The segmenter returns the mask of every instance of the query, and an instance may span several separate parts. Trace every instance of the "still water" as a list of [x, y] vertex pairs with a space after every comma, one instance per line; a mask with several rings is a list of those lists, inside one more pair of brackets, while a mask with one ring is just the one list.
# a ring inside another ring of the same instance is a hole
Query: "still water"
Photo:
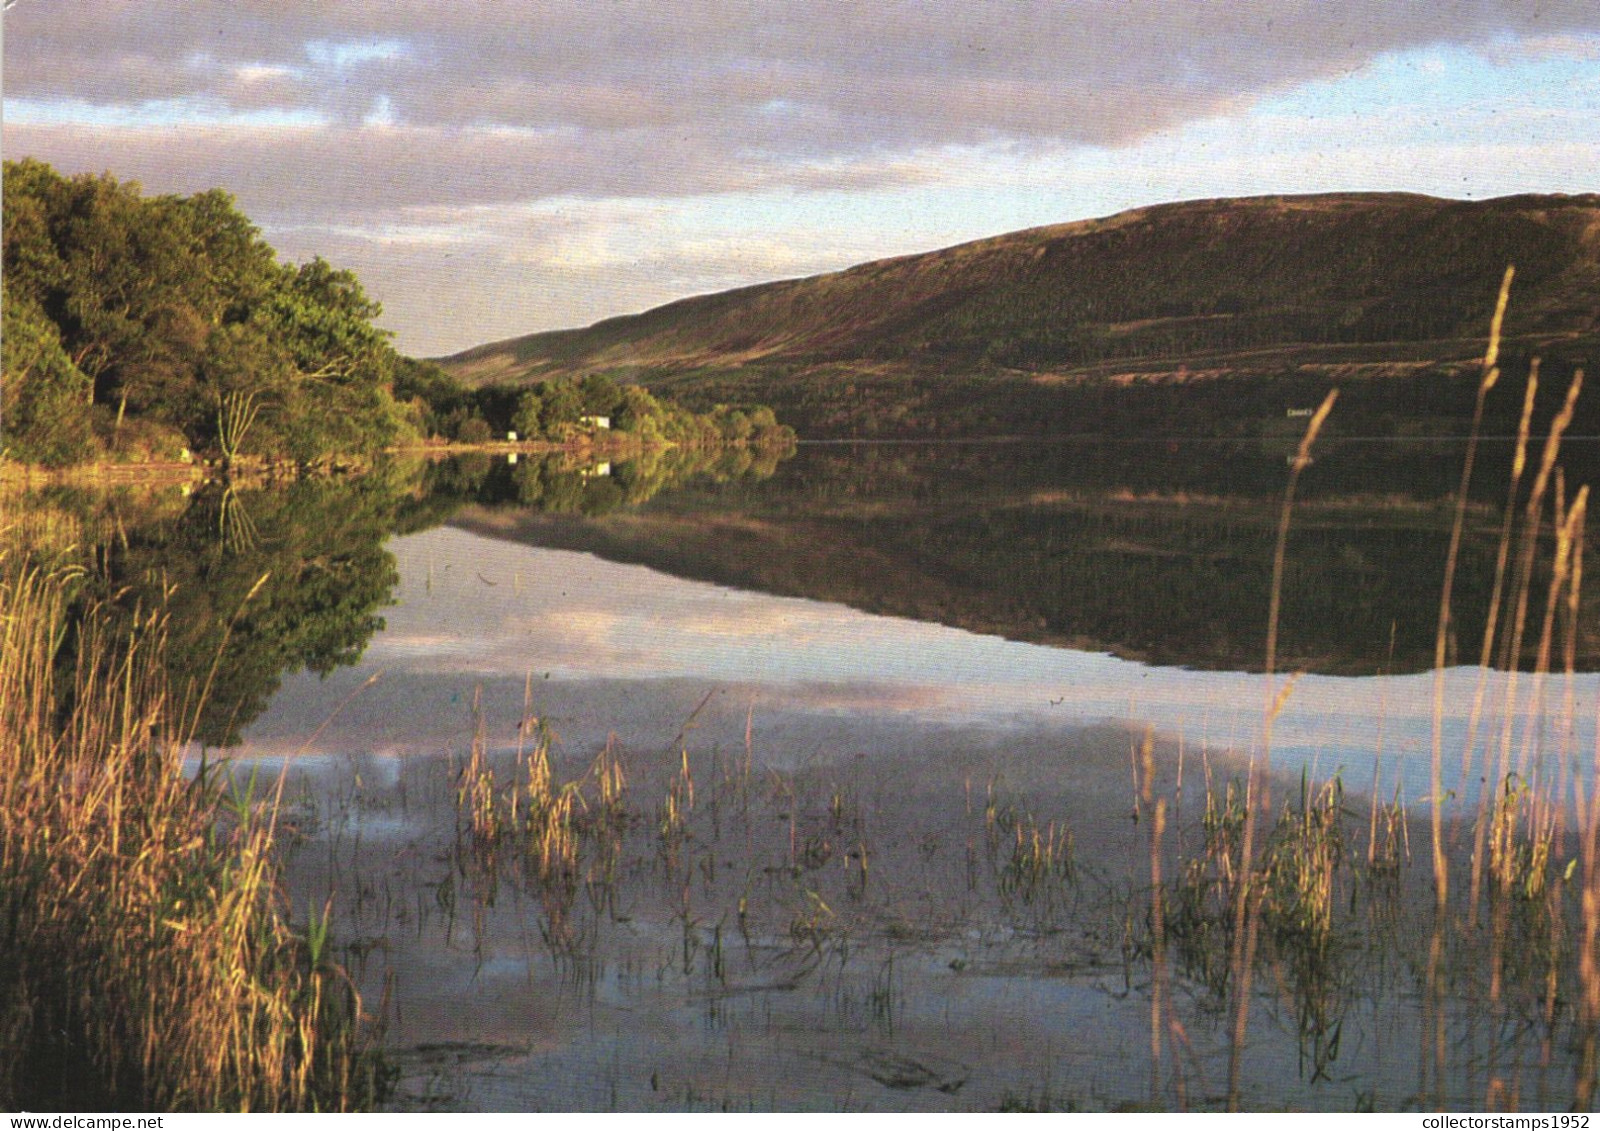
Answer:
[[[1412, 802], [1428, 795], [1436, 681], [1431, 673], [1379, 676], [1279, 675], [1152, 665], [1108, 654], [1031, 644], [905, 618], [865, 613], [841, 604], [772, 595], [671, 576], [644, 566], [611, 562], [589, 553], [517, 544], [446, 526], [391, 541], [399, 578], [385, 622], [358, 665], [331, 678], [303, 673], [292, 678], [245, 736], [251, 750], [295, 750], [305, 734], [326, 723], [346, 749], [416, 754], [470, 736], [470, 688], [508, 688], [518, 708], [529, 675], [536, 683], [535, 703], [577, 701], [587, 706], [563, 721], [562, 736], [579, 748], [593, 748], [652, 689], [681, 686], [738, 706], [736, 722], [761, 737], [779, 718], [814, 717], [834, 731], [849, 723], [875, 730], [898, 723], [1038, 733], [1107, 724], [1223, 751], [1260, 752], [1266, 707], [1290, 686], [1274, 725], [1271, 759], [1280, 771], [1342, 777], [1352, 786], [1368, 789], [1374, 776]], [[1533, 742], [1551, 774], [1558, 753], [1592, 750], [1597, 681], [1592, 674], [1519, 679], [1460, 666], [1445, 673], [1443, 736], [1458, 768], [1478, 684], [1493, 708], [1510, 691], [1522, 705], [1513, 718], [1513, 750]], [[375, 713], [350, 705], [350, 723], [333, 712], [371, 677], [409, 688], [392, 702], [378, 685], [360, 695], [383, 703]], [[817, 750], [761, 743], [770, 760], [785, 767]], [[668, 714], [643, 719], [670, 742], [679, 721]], [[1537, 719], [1541, 734], [1524, 735], [1527, 718]]]
[[[1277, 673], [1262, 671], [1286, 459], [1274, 445], [804, 446], [790, 458], [588, 466], [480, 461], [407, 470], [357, 488], [202, 498], [124, 536], [106, 562], [124, 581], [155, 576], [214, 620], [267, 569], [274, 579], [231, 634], [209, 734], [244, 765], [288, 769], [295, 839], [287, 895], [296, 915], [329, 900], [370, 1008], [384, 1002], [403, 1108], [974, 1110], [1077, 1107], [1262, 1108], [1566, 1107], [1580, 1093], [1593, 1031], [1540, 987], [1573, 960], [1574, 923], [1540, 927], [1531, 897], [1506, 914], [1529, 955], [1492, 993], [1469, 931], [1440, 940], [1444, 974], [1423, 981], [1430, 934], [1426, 825], [1436, 724], [1456, 867], [1466, 869], [1486, 774], [1565, 798], [1595, 755], [1594, 607], [1547, 599], [1547, 566], [1533, 571], [1519, 662], [1476, 666], [1495, 586], [1506, 476], [1486, 470], [1468, 500], [1448, 671], [1430, 671], [1460, 446], [1331, 444], [1302, 478], [1287, 537]], [[1266, 919], [1244, 1044], [1234, 1042], [1224, 891], [1226, 790], [1254, 765], [1271, 769], [1269, 815], [1331, 797], [1334, 926], [1315, 934]], [[574, 847], [558, 868], [539, 861], [526, 827], [546, 747], [556, 789], [572, 783]], [[1553, 675], [1533, 676], [1547, 604]], [[1547, 865], [1558, 874], [1578, 852], [1564, 831]], [[486, 798], [501, 832], [474, 823], [472, 798]]]

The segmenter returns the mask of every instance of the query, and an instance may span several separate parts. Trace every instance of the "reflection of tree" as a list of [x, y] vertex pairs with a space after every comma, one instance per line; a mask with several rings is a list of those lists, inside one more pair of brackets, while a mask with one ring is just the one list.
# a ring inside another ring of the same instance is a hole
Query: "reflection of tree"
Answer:
[[396, 525], [401, 497], [390, 478], [373, 477], [345, 483], [306, 479], [277, 490], [212, 487], [198, 494], [181, 518], [132, 531], [124, 543], [107, 550], [108, 586], [125, 608], [165, 606], [170, 621], [172, 674], [180, 694], [209, 686], [199, 734], [206, 743], [227, 744], [237, 740], [239, 730], [266, 706], [284, 672], [303, 668], [323, 674], [358, 660], [372, 634], [384, 625], [377, 611], [386, 603], [398, 575], [383, 542]]
[[697, 482], [725, 483], [745, 479], [756, 480], [770, 477], [780, 462], [794, 453], [792, 447], [656, 448], [601, 462], [564, 453], [521, 458], [514, 464], [493, 461], [482, 453], [465, 454], [429, 466], [426, 483], [431, 494], [486, 506], [514, 505], [544, 513], [578, 514], [595, 517], [648, 502], [661, 492]]
[[[285, 486], [245, 488], [236, 483], [207, 485], [184, 506], [124, 505], [114, 497], [58, 489], [29, 501], [24, 510], [35, 521], [0, 525], [7, 546], [23, 538], [30, 551], [64, 563], [95, 564], [88, 599], [108, 600], [127, 611], [164, 609], [170, 629], [169, 665], [175, 693], [185, 701], [205, 691], [198, 735], [205, 743], [227, 746], [267, 706], [284, 673], [303, 669], [323, 674], [356, 662], [383, 621], [379, 613], [398, 578], [386, 538], [437, 525], [468, 501], [593, 516], [638, 504], [691, 477], [760, 474], [759, 453], [660, 452], [601, 466], [559, 456], [508, 465], [480, 453], [431, 465], [399, 464], [358, 479], [307, 478]], [[74, 663], [70, 646], [61, 662]]]
[[221, 497], [218, 503], [218, 528], [220, 541], [227, 550], [235, 554], [247, 553], [255, 548], [257, 541], [257, 530], [247, 507], [239, 498], [239, 493], [233, 484], [227, 483], [221, 489]]

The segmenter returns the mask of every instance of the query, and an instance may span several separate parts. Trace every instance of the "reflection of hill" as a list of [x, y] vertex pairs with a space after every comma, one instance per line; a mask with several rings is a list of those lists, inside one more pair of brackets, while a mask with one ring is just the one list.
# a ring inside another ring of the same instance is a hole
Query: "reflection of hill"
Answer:
[[[1262, 663], [1284, 454], [1264, 447], [1174, 451], [1163, 445], [808, 449], [771, 481], [721, 493], [687, 492], [601, 522], [528, 512], [465, 510], [454, 521], [477, 532], [603, 555], [692, 578], [787, 595], [841, 602], [870, 612], [911, 617], [1023, 640], [1101, 650], [1160, 663], [1249, 670]], [[1328, 672], [1425, 669], [1431, 662], [1459, 449], [1409, 450], [1399, 460], [1359, 446], [1330, 450], [1306, 477], [1289, 544], [1280, 647], [1283, 665]], [[1463, 659], [1474, 658], [1493, 582], [1499, 522], [1496, 506], [1475, 502], [1457, 581], [1456, 628]], [[1585, 667], [1600, 666], [1600, 648], [1588, 643], [1579, 650]], [[1486, 480], [1482, 491], [1491, 498], [1505, 486]]]

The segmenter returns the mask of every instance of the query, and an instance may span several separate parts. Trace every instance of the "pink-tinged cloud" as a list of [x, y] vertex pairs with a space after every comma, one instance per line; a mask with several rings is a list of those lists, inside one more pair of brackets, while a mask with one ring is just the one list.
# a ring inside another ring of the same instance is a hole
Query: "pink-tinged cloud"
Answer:
[[[686, 233], [679, 253], [646, 253], [605, 267], [543, 256], [538, 230], [505, 238], [505, 223], [416, 238], [430, 209], [497, 208], [513, 219], [529, 203], [668, 202], [702, 199], [908, 192], [937, 185], [982, 185], [975, 166], [1001, 159], [1032, 177], [1036, 160], [1119, 151], [1217, 119], [1243, 120], [1253, 106], [1318, 80], [1336, 80], [1392, 53], [1451, 46], [1511, 65], [1537, 58], [1587, 59], [1600, 41], [1600, 7], [1591, 0], [1521, 0], [1396, 4], [1388, 0], [1275, 0], [1225, 5], [1132, 0], [991, 4], [967, 0], [893, 0], [859, 3], [615, 0], [311, 2], [307, 0], [18, 0], [4, 16], [5, 154], [43, 158], [70, 173], [108, 171], [162, 193], [226, 187], [279, 245], [297, 255], [350, 243], [406, 348], [425, 353], [638, 308], [666, 298], [789, 272], [845, 266], [861, 241], [846, 231], [836, 252], [738, 251], [703, 233]], [[479, 264], [458, 304], [493, 324], [443, 326], [419, 297], [419, 243], [432, 241], [439, 280], [453, 275], [446, 252]], [[932, 222], [926, 212], [863, 257], [918, 249], [915, 239], [952, 230], [974, 238], [999, 228]], [[844, 224], [814, 210], [768, 241], [804, 239], [796, 225], [843, 232]], [[1187, 153], [1174, 169], [1204, 165], [1207, 153]]]

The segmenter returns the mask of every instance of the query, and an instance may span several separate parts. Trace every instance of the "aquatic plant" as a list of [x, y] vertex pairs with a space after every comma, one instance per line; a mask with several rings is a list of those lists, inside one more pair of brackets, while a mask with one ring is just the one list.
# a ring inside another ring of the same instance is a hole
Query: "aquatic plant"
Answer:
[[1018, 899], [1023, 905], [1051, 905], [1061, 897], [1064, 889], [1074, 880], [1073, 840], [1070, 830], [1051, 822], [1042, 827], [1031, 815], [1014, 822], [1010, 849], [999, 869], [998, 887], [1002, 897]]
[[165, 672], [166, 622], [160, 611], [145, 611], [126, 624], [99, 607], [74, 608], [81, 575], [69, 569], [43, 573], [16, 555], [0, 559], [0, 954], [0, 1107], [177, 1110], [353, 1109], [373, 1104], [383, 1088], [384, 1068], [373, 1052], [376, 1031], [351, 980], [333, 959], [327, 910], [293, 930], [278, 890], [278, 788], [260, 790], [255, 778], [235, 784], [214, 761], [187, 775], [184, 762], [205, 689], [172, 687]]
[[1263, 853], [1261, 911], [1267, 925], [1279, 938], [1292, 937], [1307, 947], [1323, 950], [1333, 929], [1336, 889], [1345, 855], [1343, 788], [1337, 777], [1314, 788], [1302, 772], [1298, 803], [1285, 807]]

